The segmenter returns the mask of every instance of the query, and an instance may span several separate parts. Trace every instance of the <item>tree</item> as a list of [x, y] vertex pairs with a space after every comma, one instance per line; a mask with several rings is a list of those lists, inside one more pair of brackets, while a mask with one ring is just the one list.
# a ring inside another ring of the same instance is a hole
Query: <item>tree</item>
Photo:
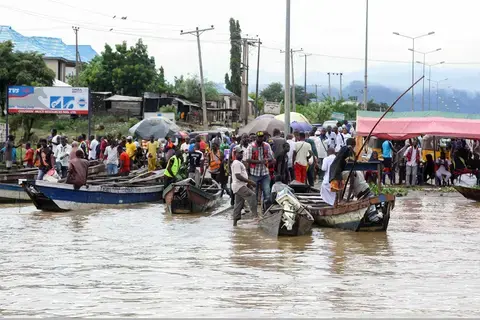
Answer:
[[[40, 86], [52, 86], [55, 78], [55, 73], [47, 67], [42, 55], [34, 52], [14, 52], [14, 45], [9, 40], [0, 44], [0, 81], [2, 116], [5, 107], [4, 103], [6, 99], [7, 87], [13, 85]], [[27, 114], [21, 114], [13, 116], [10, 122], [12, 130], [22, 127], [24, 132], [23, 140], [28, 141], [31, 135], [31, 130], [35, 122], [39, 119], [39, 115]]]
[[377, 103], [372, 99], [367, 102], [367, 110], [370, 111], [386, 111], [389, 107], [389, 105], [388, 104], [383, 102], [381, 103]]
[[[173, 91], [184, 96], [188, 99], [194, 102], [202, 102], [201, 93], [201, 86], [199, 78], [196, 76], [190, 77], [185, 79], [183, 75], [179, 77], [175, 77], [175, 82], [174, 86]], [[206, 100], [211, 101], [219, 101], [220, 97], [214, 83], [206, 80], [204, 82]]]
[[[295, 88], [295, 97], [296, 105], [305, 104], [305, 93], [304, 86], [298, 85], [296, 85]], [[307, 96], [307, 104], [309, 103], [310, 99], [316, 98], [315, 94], [311, 93], [308, 93]]]
[[265, 101], [278, 102], [282, 101], [284, 98], [284, 91], [283, 86], [280, 82], [276, 82], [268, 85], [265, 89], [260, 92], [260, 96], [262, 96], [263, 97]]
[[[162, 68], [157, 71], [154, 58], [148, 55], [147, 47], [140, 38], [135, 46], [128, 48], [126, 42], [115, 45], [115, 50], [106, 43], [105, 49], [100, 56], [95, 57], [85, 68], [80, 75], [80, 80], [78, 85], [87, 86], [93, 91], [110, 91], [116, 94], [139, 96], [156, 84], [161, 85], [165, 83], [163, 72]], [[71, 83], [75, 79], [70, 79]]]
[[242, 54], [241, 35], [241, 30], [240, 26], [239, 21], [232, 18], [231, 17], [229, 22], [230, 26], [230, 41], [231, 45], [230, 54], [230, 71], [231, 75], [229, 79], [228, 72], [225, 76], [225, 82], [226, 88], [238, 96], [241, 96], [241, 58]]
[[[260, 114], [263, 113], [264, 109], [264, 104], [265, 102], [261, 95], [259, 95], [258, 102], [258, 106], [256, 106], [258, 109], [258, 111]], [[249, 97], [255, 101], [256, 101], [256, 93], [253, 93], [253, 92], [249, 94]]]
[[307, 118], [308, 118], [311, 123], [323, 123], [323, 122], [331, 119], [332, 114], [333, 110], [332, 111], [332, 106], [323, 102], [318, 102], [314, 103], [311, 103], [306, 106], [304, 105], [297, 105], [297, 112], [303, 114]]

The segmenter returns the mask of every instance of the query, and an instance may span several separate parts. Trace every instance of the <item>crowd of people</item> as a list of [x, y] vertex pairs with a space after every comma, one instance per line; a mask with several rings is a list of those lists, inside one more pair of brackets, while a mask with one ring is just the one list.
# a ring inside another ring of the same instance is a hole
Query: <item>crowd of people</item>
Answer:
[[15, 145], [15, 136], [9, 135], [4, 147], [0, 150], [3, 154], [7, 170], [11, 170], [17, 157], [17, 149], [24, 146], [25, 154], [22, 160], [24, 168], [38, 168], [37, 180], [44, 180], [48, 176], [57, 179], [65, 179], [66, 183], [81, 186], [86, 184], [89, 165], [93, 163], [105, 163], [107, 175], [113, 175], [125, 176], [130, 174], [131, 170], [148, 166], [149, 171], [157, 170], [161, 165], [158, 160], [161, 153], [160, 142], [151, 137], [149, 141], [135, 140], [130, 136], [117, 139], [111, 136], [87, 136], [83, 134], [69, 141], [68, 137], [58, 134], [57, 130], [53, 129], [49, 137], [40, 139], [35, 149], [30, 143]]
[[[449, 139], [443, 143], [440, 142], [433, 144], [433, 137], [425, 136], [406, 140], [393, 142], [389, 140], [385, 140], [381, 146], [381, 150], [384, 168], [381, 177], [377, 177], [375, 173], [367, 172], [366, 177], [367, 181], [373, 182], [381, 178], [385, 185], [387, 176], [391, 184], [419, 185], [427, 184], [430, 181], [437, 186], [451, 184], [463, 174], [471, 174], [477, 178], [477, 185], [480, 181], [480, 145], [479, 141], [468, 140], [464, 139]], [[370, 156], [370, 161], [379, 160], [379, 156], [377, 152], [373, 151]], [[423, 149], [428, 150], [423, 157], [422, 154]], [[433, 153], [434, 149], [438, 155], [434, 158]]]

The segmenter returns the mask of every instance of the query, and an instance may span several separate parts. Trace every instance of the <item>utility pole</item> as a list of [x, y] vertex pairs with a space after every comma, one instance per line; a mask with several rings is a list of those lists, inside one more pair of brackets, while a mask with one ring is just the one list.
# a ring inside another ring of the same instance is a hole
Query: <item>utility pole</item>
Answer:
[[340, 99], [343, 99], [342, 88], [342, 79], [343, 73], [339, 73], [340, 79], [340, 89], [339, 93], [340, 95]]
[[[294, 63], [293, 56], [294, 58], [294, 53], [303, 51], [303, 48], [297, 50], [290, 49], [290, 54], [291, 62], [290, 60], [291, 65], [292, 85], [292, 106], [291, 110], [292, 112], [296, 112], [296, 100], [295, 89], [294, 70]], [[281, 50], [281, 54], [282, 53], [285, 51]]]
[[75, 26], [72, 26], [73, 31], [74, 30], [76, 41], [75, 47], [76, 49], [76, 62], [75, 66], [76, 74], [75, 76], [76, 80], [76, 84], [74, 85], [78, 86], [79, 84], [79, 66], [80, 68], [79, 60], [78, 41], [78, 35], [79, 27]]
[[291, 0], [286, 0], [286, 21], [285, 26], [286, 24], [285, 43], [285, 85], [284, 95], [285, 117], [284, 121], [285, 123], [285, 135], [289, 135], [291, 131], [290, 126], [290, 64], [290, 24], [291, 16], [290, 18], [291, 12]]
[[365, 33], [365, 46], [364, 71], [364, 87], [363, 104], [364, 110], [367, 110], [368, 98], [368, 81], [367, 83], [368, 75], [368, 22], [369, 4], [369, 0], [366, 0], [366, 12]]
[[248, 106], [248, 80], [249, 58], [249, 46], [253, 43], [250, 41], [258, 41], [254, 38], [242, 38], [243, 46], [243, 55], [242, 82], [241, 101], [241, 105], [243, 109], [244, 115], [244, 124], [246, 125], [248, 122], [248, 117], [249, 113]]
[[331, 73], [329, 72], [327, 73], [328, 77], [328, 93], [330, 99], [331, 97]]
[[204, 129], [208, 129], [208, 124], [207, 113], [206, 102], [204, 82], [203, 71], [200, 40], [200, 35], [207, 31], [214, 30], [213, 24], [210, 28], [200, 29], [197, 26], [196, 29], [192, 31], [188, 31], [184, 32], [182, 29], [180, 35], [191, 34], [193, 34], [197, 39], [198, 52], [199, 64], [200, 73], [201, 89], [203, 117], [203, 123]]
[[316, 102], [318, 102], [318, 86], [320, 85], [316, 84], [315, 85], [315, 90]]
[[305, 95], [304, 101], [304, 105], [306, 106], [308, 105], [308, 101], [307, 96], [308, 98], [307, 87], [307, 57], [312, 55], [310, 54], [306, 54], [306, 52], [303, 56], [305, 59], [305, 70], [304, 87], [304, 97]]
[[260, 56], [260, 50], [262, 42], [261, 41], [259, 37], [258, 42], [258, 47], [257, 62], [257, 66], [256, 85], [256, 94], [255, 98], [256, 110], [256, 117], [258, 117], [259, 113], [259, 103], [258, 105], [259, 97], [259, 74]]

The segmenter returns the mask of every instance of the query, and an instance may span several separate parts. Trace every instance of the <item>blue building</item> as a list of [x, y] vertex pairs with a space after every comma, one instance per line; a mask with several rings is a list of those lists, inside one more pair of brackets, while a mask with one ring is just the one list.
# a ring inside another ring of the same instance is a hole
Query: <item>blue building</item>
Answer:
[[[55, 72], [56, 79], [65, 82], [68, 75], [73, 75], [75, 72], [75, 66], [76, 60], [75, 45], [67, 45], [60, 38], [32, 36], [32, 37], [25, 36], [13, 30], [11, 26], [0, 26], [0, 42], [11, 40], [15, 45], [15, 49], [22, 52], [33, 51], [43, 54], [46, 65]], [[79, 45], [80, 61], [84, 63], [92, 60], [97, 54], [93, 48], [89, 45]]]

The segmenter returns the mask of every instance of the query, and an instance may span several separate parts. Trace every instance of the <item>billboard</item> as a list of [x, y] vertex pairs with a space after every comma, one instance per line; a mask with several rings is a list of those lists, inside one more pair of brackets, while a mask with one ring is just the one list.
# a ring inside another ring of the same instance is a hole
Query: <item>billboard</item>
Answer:
[[270, 114], [279, 115], [281, 110], [281, 104], [278, 102], [271, 102], [265, 101], [264, 106], [264, 113], [266, 114]]
[[10, 86], [8, 89], [8, 113], [12, 114], [19, 113], [58, 114], [73, 114], [84, 115], [88, 114], [89, 106], [89, 88], [65, 87], [43, 87], [21, 86]]

